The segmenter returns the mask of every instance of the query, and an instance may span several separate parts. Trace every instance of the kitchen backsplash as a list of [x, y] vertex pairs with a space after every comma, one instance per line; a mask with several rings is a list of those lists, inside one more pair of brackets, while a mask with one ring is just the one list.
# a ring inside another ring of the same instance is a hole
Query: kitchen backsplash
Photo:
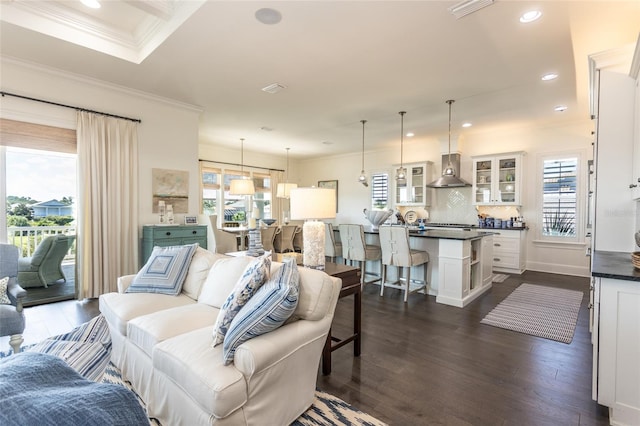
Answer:
[[504, 219], [521, 215], [516, 206], [477, 206], [473, 206], [472, 187], [459, 187], [461, 188], [438, 189], [434, 191], [431, 207], [428, 208], [429, 214], [429, 221], [439, 223], [453, 223], [474, 224], [478, 224], [478, 214], [484, 214], [491, 217]]

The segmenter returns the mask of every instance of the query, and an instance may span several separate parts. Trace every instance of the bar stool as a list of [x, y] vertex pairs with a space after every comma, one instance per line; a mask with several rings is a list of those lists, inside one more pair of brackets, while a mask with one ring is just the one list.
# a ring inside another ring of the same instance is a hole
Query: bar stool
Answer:
[[[346, 262], [348, 259], [353, 266], [353, 261], [358, 261], [361, 272], [361, 284], [364, 288], [364, 284], [374, 283], [382, 279], [382, 274], [378, 275], [376, 279], [368, 281], [365, 280], [366, 270], [366, 261], [372, 261], [381, 260], [381, 247], [379, 246], [365, 243], [364, 233], [364, 229], [362, 225], [352, 224], [340, 224], [339, 227], [340, 238], [342, 243], [343, 258]], [[373, 272], [368, 274], [376, 276]]]
[[[380, 295], [383, 296], [385, 287], [400, 289], [404, 291], [404, 302], [406, 303], [408, 299], [408, 294], [414, 292], [424, 289], [426, 294], [429, 256], [427, 251], [411, 249], [409, 243], [409, 231], [407, 227], [401, 226], [379, 226], [379, 232], [382, 255], [382, 277]], [[411, 267], [423, 265], [424, 271], [424, 281], [420, 284], [411, 284]], [[391, 283], [386, 283], [387, 266], [394, 266], [398, 267], [398, 281]], [[402, 279], [402, 269], [406, 270], [405, 277]], [[404, 285], [400, 284], [402, 280], [406, 281]]]
[[336, 258], [342, 257], [342, 244], [340, 241], [336, 241], [335, 236], [333, 225], [330, 223], [325, 223], [325, 257], [329, 257], [331, 262], [335, 262]]

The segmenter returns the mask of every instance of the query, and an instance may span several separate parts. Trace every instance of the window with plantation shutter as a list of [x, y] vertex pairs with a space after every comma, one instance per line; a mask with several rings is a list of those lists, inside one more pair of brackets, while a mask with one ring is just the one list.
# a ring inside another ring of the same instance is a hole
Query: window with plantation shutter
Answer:
[[372, 185], [371, 193], [372, 201], [372, 208], [377, 209], [388, 209], [388, 202], [389, 198], [388, 193], [388, 174], [384, 173], [378, 173], [372, 175], [371, 181]]
[[541, 228], [543, 237], [573, 238], [577, 237], [578, 213], [578, 158], [569, 156], [562, 158], [548, 158], [543, 161], [543, 186], [542, 219]]

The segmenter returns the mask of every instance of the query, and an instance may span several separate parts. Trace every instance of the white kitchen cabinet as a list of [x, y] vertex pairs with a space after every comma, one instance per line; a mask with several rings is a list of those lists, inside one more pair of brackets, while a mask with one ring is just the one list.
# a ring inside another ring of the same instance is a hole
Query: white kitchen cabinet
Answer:
[[633, 153], [632, 176], [632, 180], [630, 184], [632, 188], [632, 197], [635, 201], [640, 199], [640, 76], [637, 76], [635, 83], [635, 110], [633, 135]]
[[640, 282], [600, 277], [596, 277], [594, 297], [593, 352], [593, 397], [599, 404], [609, 407], [610, 424], [621, 425], [640, 425]]
[[526, 230], [515, 230], [495, 229], [499, 234], [493, 236], [493, 271], [497, 272], [521, 274], [526, 270]]
[[[398, 206], [430, 206], [431, 202], [431, 195], [432, 189], [425, 187], [427, 183], [431, 182], [432, 176], [433, 162], [421, 162], [402, 165], [407, 169], [407, 177], [406, 182], [400, 183], [396, 180], [395, 183], [395, 204]], [[394, 166], [399, 168], [399, 165]]]
[[523, 152], [515, 152], [488, 156], [478, 156], [472, 157], [473, 163], [473, 183], [474, 205], [520, 205], [522, 184], [522, 166]]
[[488, 235], [481, 238], [469, 240], [445, 239], [439, 239], [438, 260], [438, 291], [435, 302], [463, 308], [492, 287], [490, 264], [484, 260], [491, 257], [493, 235]]

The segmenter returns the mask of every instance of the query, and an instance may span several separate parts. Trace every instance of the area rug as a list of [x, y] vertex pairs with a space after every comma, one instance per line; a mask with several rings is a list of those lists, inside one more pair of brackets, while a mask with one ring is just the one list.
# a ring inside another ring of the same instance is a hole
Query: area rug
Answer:
[[509, 275], [503, 274], [494, 274], [492, 278], [492, 282], [497, 282], [499, 283], [505, 281], [508, 277], [509, 279]]
[[[98, 316], [92, 320], [63, 335], [51, 337], [39, 343], [23, 347], [22, 351], [29, 351], [53, 354], [61, 358], [82, 375], [88, 378], [105, 383], [117, 384], [125, 387], [135, 394], [129, 382], [123, 380], [120, 370], [108, 360], [110, 354], [111, 342], [106, 322], [102, 316]], [[386, 426], [386, 424], [369, 415], [358, 410], [341, 399], [320, 390], [316, 390], [313, 405], [295, 421], [291, 426]], [[0, 353], [0, 359], [11, 356], [12, 350]], [[156, 419], [150, 418], [150, 425], [161, 425]], [[136, 393], [139, 402], [145, 409], [145, 404]]]
[[552, 287], [523, 283], [481, 320], [480, 323], [570, 344], [573, 338], [583, 294], [579, 291], [562, 289]]

